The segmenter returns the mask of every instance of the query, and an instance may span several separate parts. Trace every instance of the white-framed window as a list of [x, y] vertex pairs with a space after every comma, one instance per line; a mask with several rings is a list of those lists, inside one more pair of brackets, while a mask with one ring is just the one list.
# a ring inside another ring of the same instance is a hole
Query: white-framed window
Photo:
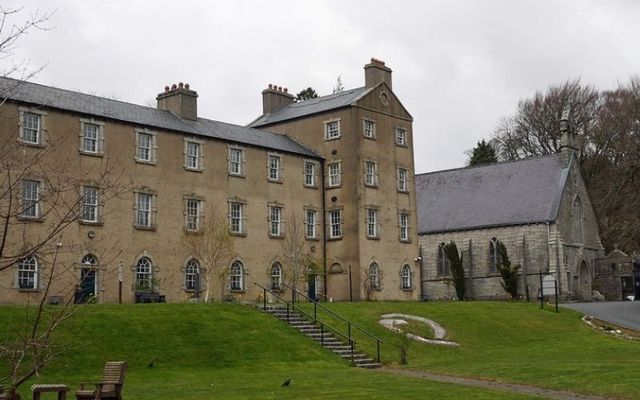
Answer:
[[80, 152], [83, 153], [93, 155], [100, 155], [104, 154], [104, 123], [96, 121], [92, 119], [80, 119]]
[[316, 180], [317, 162], [305, 160], [303, 164], [304, 186], [311, 187], [316, 187]]
[[136, 262], [135, 273], [135, 290], [150, 290], [154, 289], [153, 284], [153, 265], [151, 260], [147, 257], [142, 257]]
[[437, 256], [438, 264], [438, 274], [444, 276], [449, 275], [450, 269], [450, 262], [446, 254], [445, 248], [446, 244], [443, 242], [441, 242], [438, 247], [438, 252]]
[[87, 254], [81, 259], [81, 263], [82, 267], [89, 268], [96, 268], [98, 265], [97, 257], [95, 255], [91, 254]]
[[34, 290], [38, 288], [38, 262], [35, 256], [29, 256], [24, 258], [18, 262], [17, 288], [21, 289], [28, 290]]
[[317, 239], [317, 230], [316, 226], [317, 222], [317, 211], [308, 209], [305, 212], [305, 234], [306, 238], [311, 239]]
[[280, 182], [282, 179], [282, 157], [278, 155], [272, 154], [267, 154], [267, 180], [271, 181]]
[[489, 241], [489, 272], [494, 273], [498, 271], [498, 267], [501, 263], [501, 257], [498, 248], [499, 240], [494, 237]]
[[192, 258], [187, 263], [185, 269], [185, 289], [189, 291], [194, 291], [199, 289], [200, 285], [200, 265], [197, 260]]
[[283, 232], [282, 227], [282, 216], [283, 208], [279, 206], [269, 206], [269, 235], [278, 237], [282, 236]]
[[398, 167], [397, 170], [397, 190], [401, 192], [407, 192], [408, 190], [408, 171], [406, 168]]
[[244, 208], [245, 204], [238, 202], [229, 202], [229, 226], [231, 234], [245, 234]]
[[402, 241], [409, 241], [409, 214], [405, 212], [400, 212], [399, 215], [399, 240]]
[[377, 162], [369, 160], [364, 160], [364, 181], [366, 186], [377, 187], [378, 183], [378, 173]]
[[328, 212], [329, 228], [329, 239], [337, 239], [342, 238], [342, 214], [341, 210], [332, 210]]
[[368, 138], [373, 139], [376, 137], [376, 122], [372, 120], [367, 119], [363, 119], [363, 133], [364, 137]]
[[41, 216], [40, 193], [40, 182], [33, 180], [22, 180], [22, 191], [21, 196], [22, 200], [21, 211], [21, 217], [28, 218], [38, 218]]
[[244, 291], [244, 268], [243, 264], [239, 261], [233, 261], [230, 272], [230, 289], [233, 291]]
[[339, 187], [341, 184], [341, 175], [342, 171], [341, 167], [341, 163], [342, 162], [338, 161], [327, 164], [328, 172], [328, 187]]
[[82, 222], [95, 223], [99, 222], [99, 192], [97, 187], [91, 186], [82, 186], [82, 211], [81, 220]]
[[406, 131], [405, 129], [400, 127], [396, 127], [395, 132], [395, 141], [396, 145], [401, 146], [407, 146], [407, 136]]
[[379, 266], [376, 262], [372, 262], [369, 267], [369, 272], [368, 276], [369, 280], [369, 288], [372, 290], [379, 290], [380, 288], [380, 270]]
[[203, 201], [195, 198], [186, 198], [185, 201], [185, 229], [188, 231], [195, 232], [200, 230], [201, 226], [202, 215], [203, 207]]
[[139, 129], [135, 129], [135, 160], [142, 163], [155, 164], [157, 161], [157, 135], [156, 133], [145, 128], [141, 128]]
[[40, 146], [44, 144], [43, 136], [44, 130], [44, 116], [46, 116], [46, 112], [29, 108], [19, 107], [20, 114], [19, 127], [19, 141], [26, 144], [31, 145]]
[[135, 192], [134, 215], [134, 226], [140, 228], [154, 228], [155, 200], [155, 195], [148, 192]]
[[282, 287], [283, 274], [282, 273], [282, 267], [280, 263], [277, 262], [272, 265], [270, 278], [271, 278], [271, 289], [274, 290], [280, 290]]
[[413, 288], [412, 283], [412, 278], [411, 267], [406, 264], [402, 266], [401, 271], [401, 288], [404, 290], [410, 290]]
[[238, 147], [234, 147], [230, 146], [228, 149], [228, 174], [236, 176], [244, 176], [244, 149]]
[[203, 170], [202, 142], [192, 139], [185, 139], [184, 157], [184, 165], [185, 169], [190, 170], [199, 171]]
[[340, 121], [339, 119], [335, 119], [333, 120], [329, 120], [324, 122], [325, 141], [326, 140], [331, 140], [340, 138], [341, 134], [340, 127]]
[[378, 209], [368, 208], [366, 210], [366, 233], [368, 238], [379, 238], [378, 221]]

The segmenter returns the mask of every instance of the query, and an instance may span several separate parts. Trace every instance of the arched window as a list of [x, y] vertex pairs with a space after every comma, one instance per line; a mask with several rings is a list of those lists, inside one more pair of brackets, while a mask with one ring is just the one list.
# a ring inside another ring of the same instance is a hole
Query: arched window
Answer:
[[438, 273], [444, 276], [450, 274], [450, 262], [446, 254], [445, 249], [445, 243], [441, 242], [438, 247]]
[[153, 265], [150, 259], [146, 257], [142, 257], [137, 261], [136, 265], [135, 286], [136, 290], [146, 290], [153, 289], [152, 284]]
[[199, 290], [199, 282], [200, 266], [197, 260], [191, 258], [187, 263], [185, 269], [185, 286], [186, 290]]
[[490, 240], [489, 247], [489, 264], [490, 272], [497, 272], [498, 268], [498, 265], [500, 265], [501, 261], [500, 255], [498, 249], [498, 245], [499, 241], [495, 237]]
[[271, 270], [271, 289], [274, 290], [280, 290], [282, 287], [282, 269], [281, 264], [277, 262], [272, 265]]
[[37, 260], [34, 256], [30, 256], [21, 260], [18, 264], [18, 287], [21, 289], [37, 289], [38, 285], [38, 264]]
[[89, 268], [94, 268], [98, 266], [98, 264], [96, 256], [92, 254], [87, 254], [82, 258], [81, 263], [82, 267]]
[[401, 271], [401, 283], [402, 289], [406, 290], [408, 289], [412, 289], [412, 277], [411, 270], [410, 266], [405, 264], [402, 268]]
[[240, 291], [244, 290], [244, 269], [243, 264], [239, 261], [234, 261], [231, 267], [230, 276], [231, 290], [236, 291]]
[[582, 203], [580, 197], [576, 197], [573, 204], [573, 217], [574, 229], [575, 241], [579, 243], [583, 243], [583, 231], [582, 222], [583, 218], [582, 211]]
[[374, 262], [370, 264], [369, 271], [369, 285], [370, 289], [375, 290], [381, 289], [380, 288], [380, 272], [379, 265], [375, 262]]

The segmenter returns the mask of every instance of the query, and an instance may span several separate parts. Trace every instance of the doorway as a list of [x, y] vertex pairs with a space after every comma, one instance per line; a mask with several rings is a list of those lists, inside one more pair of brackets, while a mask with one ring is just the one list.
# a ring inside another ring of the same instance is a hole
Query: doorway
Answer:
[[308, 285], [308, 291], [307, 295], [310, 299], [314, 301], [318, 301], [318, 275], [316, 274], [309, 274], [308, 277], [307, 281]]
[[84, 303], [89, 301], [96, 296], [97, 292], [97, 273], [96, 269], [90, 268], [82, 268], [81, 271], [80, 283], [77, 287], [75, 295], [75, 304]]
[[579, 290], [581, 300], [586, 301], [592, 301], [591, 275], [586, 262], [582, 260], [580, 267], [580, 276], [579, 281], [580, 285]]

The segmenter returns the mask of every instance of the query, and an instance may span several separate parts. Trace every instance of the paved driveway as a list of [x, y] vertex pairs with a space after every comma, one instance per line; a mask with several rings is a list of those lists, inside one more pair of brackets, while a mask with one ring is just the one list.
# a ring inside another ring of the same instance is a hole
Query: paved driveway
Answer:
[[601, 320], [609, 322], [616, 325], [640, 331], [640, 301], [630, 302], [632, 301], [622, 301], [618, 302], [605, 302], [575, 303], [563, 304], [560, 306], [572, 309], [597, 318]]

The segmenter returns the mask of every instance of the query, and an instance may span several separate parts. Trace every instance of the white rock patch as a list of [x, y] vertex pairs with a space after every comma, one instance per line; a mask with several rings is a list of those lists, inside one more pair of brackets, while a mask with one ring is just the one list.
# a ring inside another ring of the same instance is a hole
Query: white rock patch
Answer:
[[451, 346], [459, 346], [459, 343], [444, 340], [446, 336], [446, 330], [436, 322], [429, 319], [417, 316], [397, 313], [382, 315], [380, 322], [379, 323], [388, 329], [399, 332], [402, 332], [401, 326], [408, 324], [407, 320], [415, 320], [429, 326], [433, 330], [435, 339], [429, 339], [416, 335], [410, 333], [406, 333], [406, 336], [411, 339], [419, 342], [438, 345]]

